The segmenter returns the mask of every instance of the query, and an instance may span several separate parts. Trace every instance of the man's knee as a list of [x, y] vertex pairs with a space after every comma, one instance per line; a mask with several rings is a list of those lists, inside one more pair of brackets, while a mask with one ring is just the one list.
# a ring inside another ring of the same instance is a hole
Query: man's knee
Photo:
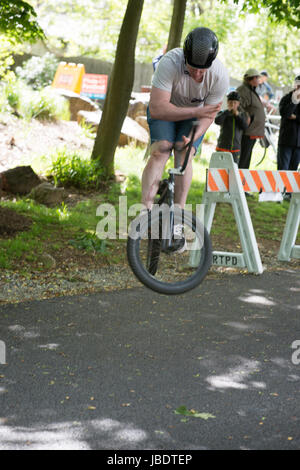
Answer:
[[151, 146], [151, 157], [154, 159], [168, 159], [172, 150], [174, 144], [166, 140], [161, 140], [163, 141], [158, 141], [153, 143]]

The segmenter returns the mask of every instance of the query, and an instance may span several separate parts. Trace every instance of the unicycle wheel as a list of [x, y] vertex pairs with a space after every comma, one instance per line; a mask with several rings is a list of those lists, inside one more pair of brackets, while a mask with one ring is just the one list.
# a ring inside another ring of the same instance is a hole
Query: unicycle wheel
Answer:
[[174, 217], [174, 225], [182, 224], [185, 241], [185, 249], [180, 252], [164, 249], [170, 235], [170, 211], [168, 206], [151, 213], [151, 217], [147, 214], [140, 215], [131, 225], [127, 245], [127, 255], [130, 267], [138, 279], [147, 287], [162, 294], [180, 294], [188, 291], [198, 286], [203, 280], [211, 266], [212, 258], [212, 251], [210, 239], [207, 231], [203, 225], [192, 213], [175, 208]]

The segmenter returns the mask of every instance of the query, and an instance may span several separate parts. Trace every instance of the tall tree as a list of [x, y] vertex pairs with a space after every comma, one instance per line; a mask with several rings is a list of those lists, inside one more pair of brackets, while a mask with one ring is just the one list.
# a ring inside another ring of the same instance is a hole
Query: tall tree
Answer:
[[168, 44], [167, 45], [167, 51], [172, 49], [180, 46], [181, 38], [183, 29], [185, 14], [187, 0], [174, 0], [173, 12], [172, 16], [171, 25], [169, 32]]
[[100, 124], [97, 133], [92, 153], [92, 159], [98, 160], [105, 176], [112, 176], [114, 171], [114, 156], [123, 123], [127, 113], [131, 93], [134, 81], [135, 55], [135, 48], [139, 25], [143, 7], [144, 0], [128, 0], [127, 8], [125, 14], [119, 36], [114, 64], [108, 86], [107, 94]]

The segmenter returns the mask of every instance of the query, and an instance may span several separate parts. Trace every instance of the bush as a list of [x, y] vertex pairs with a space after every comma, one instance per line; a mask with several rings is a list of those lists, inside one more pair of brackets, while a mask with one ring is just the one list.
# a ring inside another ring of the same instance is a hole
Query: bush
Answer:
[[21, 91], [18, 83], [15, 78], [15, 77], [12, 71], [6, 75], [5, 80], [1, 81], [0, 96], [0, 112], [16, 112], [20, 102], [20, 97]]
[[85, 159], [80, 155], [73, 152], [69, 152], [65, 149], [58, 151], [56, 160], [54, 160], [50, 169], [49, 168], [48, 177], [52, 176], [56, 185], [71, 186], [82, 189], [90, 189], [99, 187], [101, 174], [99, 170], [99, 165], [97, 161]]
[[21, 79], [17, 79], [13, 73], [10, 73], [7, 77], [5, 81], [1, 82], [0, 105], [0, 112], [12, 112], [20, 117], [28, 120], [32, 118], [51, 120], [62, 119], [68, 120], [70, 116], [68, 101], [60, 95], [59, 95], [50, 86], [40, 90], [34, 90], [24, 83]]
[[26, 119], [36, 118], [42, 120], [51, 120], [62, 119], [67, 120], [70, 118], [69, 105], [66, 99], [56, 93], [51, 87], [48, 87], [38, 91], [34, 91], [27, 88], [22, 91], [22, 99], [20, 100], [18, 110], [21, 116]]
[[59, 62], [55, 55], [47, 52], [44, 56], [40, 57], [34, 56], [30, 59], [22, 64], [23, 65], [16, 68], [16, 75], [32, 88], [38, 90], [50, 85], [53, 81]]

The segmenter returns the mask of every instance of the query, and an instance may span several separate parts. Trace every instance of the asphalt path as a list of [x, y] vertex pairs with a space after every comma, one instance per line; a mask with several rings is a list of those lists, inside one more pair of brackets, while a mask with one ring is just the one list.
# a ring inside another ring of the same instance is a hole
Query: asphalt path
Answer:
[[1, 318], [0, 339], [6, 362], [0, 366], [0, 450], [43, 449], [169, 450], [270, 449], [300, 449], [300, 270], [287, 270], [279, 272], [266, 272], [259, 276], [238, 274], [205, 280], [200, 287], [181, 296], [167, 296], [156, 294], [143, 287], [126, 290], [0, 306]]

